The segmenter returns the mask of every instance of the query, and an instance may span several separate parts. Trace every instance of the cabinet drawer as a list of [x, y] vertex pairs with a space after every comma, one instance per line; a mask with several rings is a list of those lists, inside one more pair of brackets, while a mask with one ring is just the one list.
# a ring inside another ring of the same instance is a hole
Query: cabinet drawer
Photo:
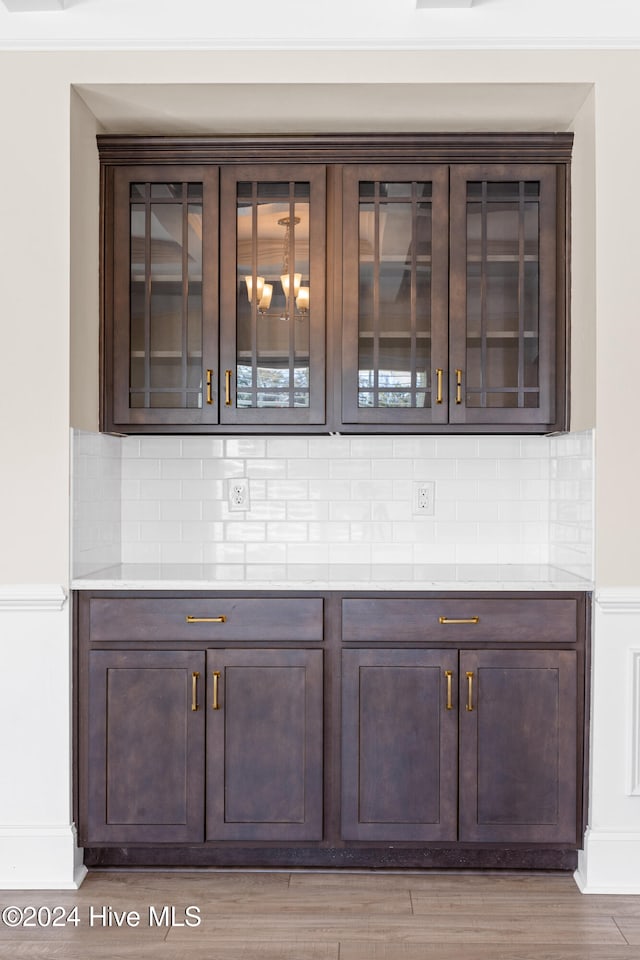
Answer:
[[577, 600], [564, 598], [552, 599], [464, 599], [444, 597], [440, 599], [375, 599], [353, 598], [343, 600], [343, 641], [418, 642], [422, 641], [455, 642], [465, 641], [571, 643], [576, 642]]
[[158, 598], [93, 598], [90, 603], [90, 633], [92, 641], [263, 641], [321, 641], [323, 637], [323, 599], [318, 597], [308, 598], [239, 598], [216, 596], [207, 598], [200, 597]]

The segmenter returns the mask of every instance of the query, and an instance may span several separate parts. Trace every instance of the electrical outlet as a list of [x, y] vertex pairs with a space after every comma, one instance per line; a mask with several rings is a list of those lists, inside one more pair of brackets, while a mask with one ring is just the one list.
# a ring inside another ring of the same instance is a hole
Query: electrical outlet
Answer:
[[228, 481], [228, 506], [230, 511], [245, 511], [250, 508], [249, 481], [247, 478], [233, 478]]
[[435, 505], [435, 481], [414, 481], [413, 485], [412, 512], [414, 516], [433, 516]]

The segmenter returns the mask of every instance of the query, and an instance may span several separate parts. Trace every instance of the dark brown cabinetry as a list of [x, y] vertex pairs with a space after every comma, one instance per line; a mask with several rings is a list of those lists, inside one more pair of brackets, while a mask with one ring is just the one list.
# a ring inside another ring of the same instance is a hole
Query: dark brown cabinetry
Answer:
[[463, 841], [534, 842], [573, 843], [576, 838], [577, 743], [577, 655], [575, 651], [543, 650], [461, 650], [459, 674], [460, 746], [459, 839]]
[[445, 684], [457, 671], [457, 657], [454, 651], [434, 650], [349, 650], [343, 652], [343, 696], [342, 833], [345, 840], [406, 841], [455, 841], [457, 837], [457, 767], [456, 763], [458, 730], [457, 713], [447, 708]]
[[201, 714], [192, 708], [200, 694], [197, 687], [204, 675], [204, 654], [193, 651], [92, 650], [88, 658], [86, 734], [86, 749], [90, 762], [87, 769], [85, 835], [94, 842], [112, 844], [174, 842], [199, 842], [203, 839], [204, 797], [204, 727]]
[[225, 650], [207, 652], [207, 673], [212, 685], [211, 709], [206, 709], [207, 735], [206, 840], [251, 840], [310, 841], [322, 839], [323, 751], [323, 717], [322, 650]]
[[[322, 835], [323, 789], [323, 650], [295, 648], [295, 644], [323, 641], [322, 599], [190, 598], [157, 599], [133, 597], [115, 599], [102, 596], [80, 604], [80, 629], [88, 631], [80, 650], [80, 818], [83, 841], [93, 844], [167, 843], [230, 840], [320, 840]], [[254, 648], [253, 643], [284, 644], [284, 649]], [[237, 641], [237, 649], [222, 645]]]
[[212, 432], [442, 431], [545, 432], [566, 426], [567, 182], [571, 148], [570, 135], [398, 136], [241, 139], [237, 140], [99, 137], [103, 180], [104, 263], [102, 429], [130, 432]]
[[518, 867], [573, 869], [584, 826], [585, 670], [588, 597], [583, 594], [376, 594], [336, 592], [261, 594], [84, 592], [76, 595], [77, 817], [80, 837], [90, 864], [273, 866]]
[[343, 657], [343, 835], [345, 839], [416, 840], [574, 843], [576, 839], [577, 723], [576, 653], [572, 651], [452, 650], [346, 650]]

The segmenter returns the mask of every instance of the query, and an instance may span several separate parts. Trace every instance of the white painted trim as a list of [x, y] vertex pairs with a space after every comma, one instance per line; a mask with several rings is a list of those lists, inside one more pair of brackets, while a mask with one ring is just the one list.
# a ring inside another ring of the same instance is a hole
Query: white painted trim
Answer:
[[578, 867], [574, 874], [574, 880], [583, 894], [640, 894], [640, 833], [603, 831], [587, 829], [585, 836], [584, 850], [578, 852]]
[[629, 650], [630, 658], [630, 688], [629, 711], [630, 715], [629, 724], [629, 762], [628, 795], [640, 797], [640, 649]]
[[82, 861], [82, 850], [78, 847], [75, 826], [71, 824], [63, 826], [0, 826], [0, 890], [39, 889], [58, 890], [79, 888], [88, 872]]
[[27, 611], [59, 611], [63, 609], [67, 599], [66, 592], [62, 586], [55, 584], [17, 584], [13, 585], [0, 585], [0, 612]]
[[322, 51], [352, 52], [357, 51], [420, 51], [437, 50], [452, 51], [532, 50], [536, 51], [571, 50], [601, 51], [614, 50], [636, 50], [640, 48], [640, 36], [575, 38], [571, 37], [488, 37], [484, 38], [468, 37], [435, 38], [430, 36], [422, 38], [383, 38], [360, 39], [313, 38], [273, 39], [215, 38], [203, 40], [195, 37], [172, 40], [123, 39], [119, 38], [44, 38], [40, 39], [6, 38], [0, 40], [0, 50], [22, 52], [87, 51], [126, 52], [133, 51], [154, 52], [219, 51], [237, 52]]
[[469, 8], [473, 5], [473, 0], [416, 0], [416, 9], [438, 9], [461, 8]]
[[597, 590], [595, 596], [595, 601], [604, 614], [640, 614], [640, 588], [629, 587], [625, 588], [602, 588]]
[[6, 8], [11, 12], [26, 12], [53, 11], [62, 10], [65, 5], [65, 0], [2, 0]]

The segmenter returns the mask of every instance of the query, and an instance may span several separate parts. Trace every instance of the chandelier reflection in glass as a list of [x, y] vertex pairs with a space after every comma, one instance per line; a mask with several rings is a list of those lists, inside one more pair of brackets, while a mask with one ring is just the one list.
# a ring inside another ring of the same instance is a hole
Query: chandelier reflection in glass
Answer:
[[[289, 254], [291, 239], [291, 225], [297, 226], [301, 219], [297, 216], [291, 217], [287, 216], [277, 220], [278, 225], [286, 228], [283, 243], [282, 271], [280, 278], [286, 306], [283, 320], [288, 317], [288, 306], [290, 302], [291, 286], [293, 282], [293, 295], [297, 309], [302, 316], [309, 311], [310, 294], [309, 287], [301, 285], [303, 275], [298, 272], [291, 273], [289, 262]], [[263, 316], [269, 313], [273, 293], [273, 284], [266, 282], [263, 276], [255, 276], [255, 292], [258, 312]], [[248, 275], [244, 278], [246, 283], [248, 302], [253, 303], [253, 276]]]

